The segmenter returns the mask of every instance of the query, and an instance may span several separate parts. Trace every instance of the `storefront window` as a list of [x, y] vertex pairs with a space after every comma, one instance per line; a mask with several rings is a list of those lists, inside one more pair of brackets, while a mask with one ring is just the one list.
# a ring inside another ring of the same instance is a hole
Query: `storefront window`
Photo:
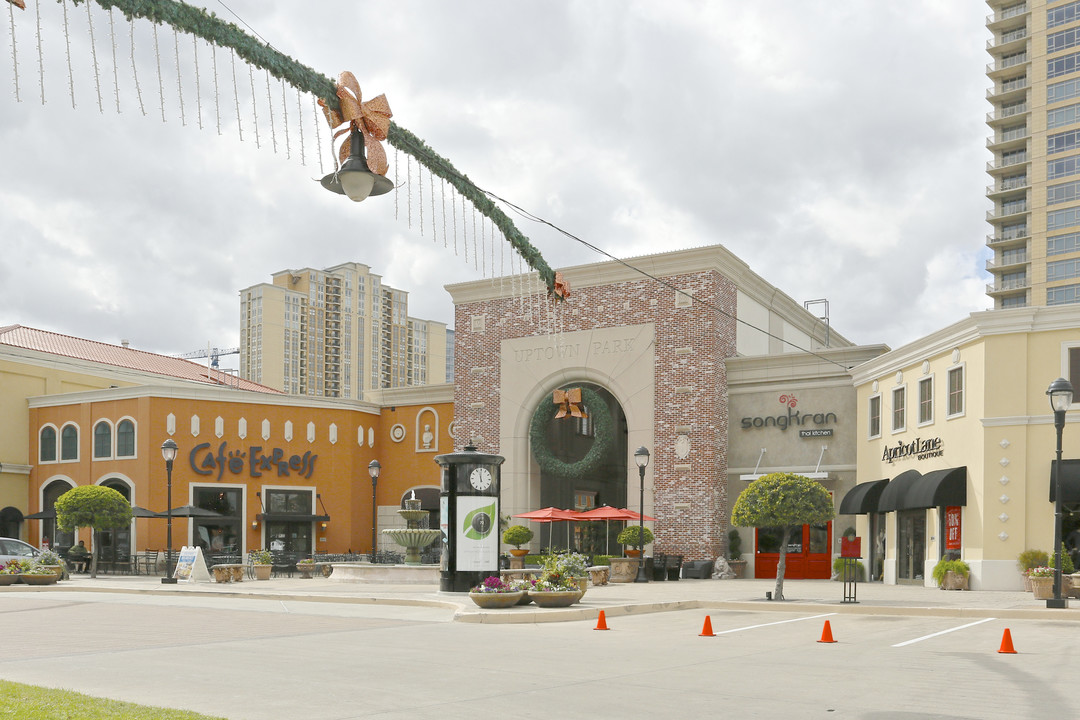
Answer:
[[236, 554], [240, 553], [242, 492], [240, 488], [196, 487], [194, 491], [194, 503], [196, 507], [218, 513], [218, 517], [194, 517], [194, 543], [202, 548], [204, 553], [215, 554]]
[[[313, 552], [313, 520], [271, 520], [267, 522], [267, 536], [271, 551], [307, 554]], [[267, 490], [265, 493], [267, 514], [272, 515], [284, 514], [311, 515], [312, 507], [312, 490]]]

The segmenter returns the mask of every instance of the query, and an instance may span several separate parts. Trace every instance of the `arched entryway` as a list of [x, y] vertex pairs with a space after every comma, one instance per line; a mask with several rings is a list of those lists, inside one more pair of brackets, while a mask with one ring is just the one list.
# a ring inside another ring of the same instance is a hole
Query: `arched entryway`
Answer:
[[23, 513], [18, 509], [11, 506], [0, 509], [0, 537], [20, 538], [20, 529], [23, 519]]
[[55, 511], [55, 502], [62, 495], [74, 487], [73, 483], [65, 479], [57, 478], [46, 483], [42, 491], [42, 512], [52, 517], [45, 517], [41, 522], [41, 540], [48, 538], [52, 547], [59, 549], [68, 549], [74, 544], [74, 532], [61, 531], [57, 525]]
[[[625, 508], [627, 501], [627, 420], [620, 403], [606, 388], [593, 383], [575, 382], [562, 385], [545, 394], [533, 413], [529, 428], [529, 445], [539, 473], [539, 507], [555, 507], [582, 511], [603, 505]], [[541, 547], [570, 548], [589, 554], [604, 554], [608, 548], [618, 547], [615, 540], [621, 524], [597, 523], [542, 523], [538, 534]], [[572, 391], [581, 390], [580, 407], [585, 416], [578, 417], [571, 406], [564, 417], [558, 417], [560, 406], [554, 402], [554, 391]]]
[[[132, 536], [131, 525], [125, 527], [108, 530], [102, 530], [97, 533], [96, 540], [99, 544], [98, 557], [99, 562], [104, 563], [105, 568], [120, 567], [131, 564]], [[115, 477], [107, 479], [100, 483], [103, 487], [107, 487], [116, 491], [122, 495], [129, 505], [131, 504], [131, 487], [127, 481]]]

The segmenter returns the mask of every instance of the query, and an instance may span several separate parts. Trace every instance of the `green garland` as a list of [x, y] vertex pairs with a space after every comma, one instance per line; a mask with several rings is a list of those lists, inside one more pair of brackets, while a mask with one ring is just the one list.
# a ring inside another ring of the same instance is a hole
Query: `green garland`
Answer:
[[[310, 93], [323, 100], [333, 109], [340, 109], [335, 82], [266, 44], [253, 39], [237, 26], [219, 19], [215, 14], [176, 0], [93, 0], [105, 10], [119, 9], [130, 22], [135, 18], [144, 18], [156, 23], [163, 23], [217, 45], [233, 48], [240, 57], [253, 66], [263, 69], [301, 91]], [[486, 217], [490, 218], [529, 266], [536, 271], [552, 296], [561, 299], [554, 291], [556, 275], [540, 253], [505, 214], [474, 184], [448, 161], [432, 151], [420, 138], [392, 122], [387, 140], [392, 146], [413, 157], [430, 171], [449, 183]], [[76, 5], [90, 0], [71, 0]]]
[[531, 419], [529, 435], [530, 443], [534, 456], [541, 470], [552, 475], [573, 479], [582, 479], [597, 469], [606, 457], [613, 444], [614, 436], [614, 425], [610, 409], [598, 392], [589, 388], [582, 388], [583, 405], [587, 407], [593, 423], [594, 441], [585, 457], [574, 463], [567, 463], [554, 456], [547, 442], [547, 428], [557, 412], [559, 406], [551, 402], [542, 401]]

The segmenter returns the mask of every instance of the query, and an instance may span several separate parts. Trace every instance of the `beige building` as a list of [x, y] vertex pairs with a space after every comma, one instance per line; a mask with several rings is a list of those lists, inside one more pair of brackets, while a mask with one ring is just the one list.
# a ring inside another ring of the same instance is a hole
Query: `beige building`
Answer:
[[[1053, 416], [1046, 391], [1052, 381], [1063, 376], [1080, 388], [1080, 306], [979, 312], [926, 337], [864, 363], [853, 370], [858, 406], [858, 486], [843, 498], [839, 511], [859, 514], [858, 533], [863, 539], [863, 554], [875, 572], [880, 568], [886, 583], [933, 585], [931, 569], [948, 552], [958, 553], [972, 568], [972, 589], [1019, 590], [1023, 584], [1015, 560], [1028, 547], [1053, 552], [1053, 504], [1049, 499], [1051, 470], [1056, 444]], [[1073, 405], [1064, 430], [1064, 458], [1080, 457], [1080, 409]], [[1070, 503], [1080, 501], [1080, 479], [1069, 476], [1063, 497]], [[1080, 526], [1080, 515], [1066, 514], [1066, 536]]]
[[987, 48], [992, 58], [986, 73], [992, 84], [987, 95], [993, 107], [986, 119], [991, 133], [987, 144], [993, 155], [987, 169], [992, 179], [986, 194], [994, 204], [987, 217], [992, 229], [986, 240], [994, 255], [986, 264], [994, 280], [986, 287], [997, 308], [1070, 304], [1080, 302], [1080, 3], [1042, 0], [986, 0], [993, 12], [986, 20], [991, 36]]
[[385, 285], [366, 265], [349, 262], [321, 270], [309, 268], [276, 272], [271, 281], [241, 290], [240, 375], [291, 394], [359, 399], [369, 390], [446, 383], [446, 324], [408, 316], [408, 293]]

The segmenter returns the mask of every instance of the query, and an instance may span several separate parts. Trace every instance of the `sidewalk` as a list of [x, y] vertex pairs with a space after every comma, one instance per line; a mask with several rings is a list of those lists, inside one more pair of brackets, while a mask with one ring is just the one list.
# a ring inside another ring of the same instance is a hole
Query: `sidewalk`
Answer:
[[784, 583], [785, 602], [766, 600], [766, 592], [774, 591], [774, 580], [687, 580], [590, 586], [580, 603], [565, 609], [542, 609], [530, 604], [505, 610], [481, 611], [464, 594], [440, 592], [437, 586], [337, 582], [327, 578], [275, 578], [268, 581], [245, 580], [239, 583], [183, 583], [163, 586], [159, 577], [104, 575], [94, 579], [80, 575], [55, 585], [38, 588], [20, 585], [4, 588], [1, 592], [97, 592], [164, 595], [190, 594], [195, 596], [269, 599], [295, 601], [441, 607], [453, 610], [456, 622], [493, 623], [533, 623], [595, 619], [602, 609], [607, 617], [703, 608], [767, 612], [828, 612], [864, 614], [1080, 620], [1080, 600], [1072, 599], [1070, 609], [1048, 610], [1044, 601], [1034, 599], [1031, 593], [994, 591], [947, 591], [931, 588], [870, 583], [857, 585], [857, 603], [843, 603], [843, 583], [821, 580], [789, 580]]

